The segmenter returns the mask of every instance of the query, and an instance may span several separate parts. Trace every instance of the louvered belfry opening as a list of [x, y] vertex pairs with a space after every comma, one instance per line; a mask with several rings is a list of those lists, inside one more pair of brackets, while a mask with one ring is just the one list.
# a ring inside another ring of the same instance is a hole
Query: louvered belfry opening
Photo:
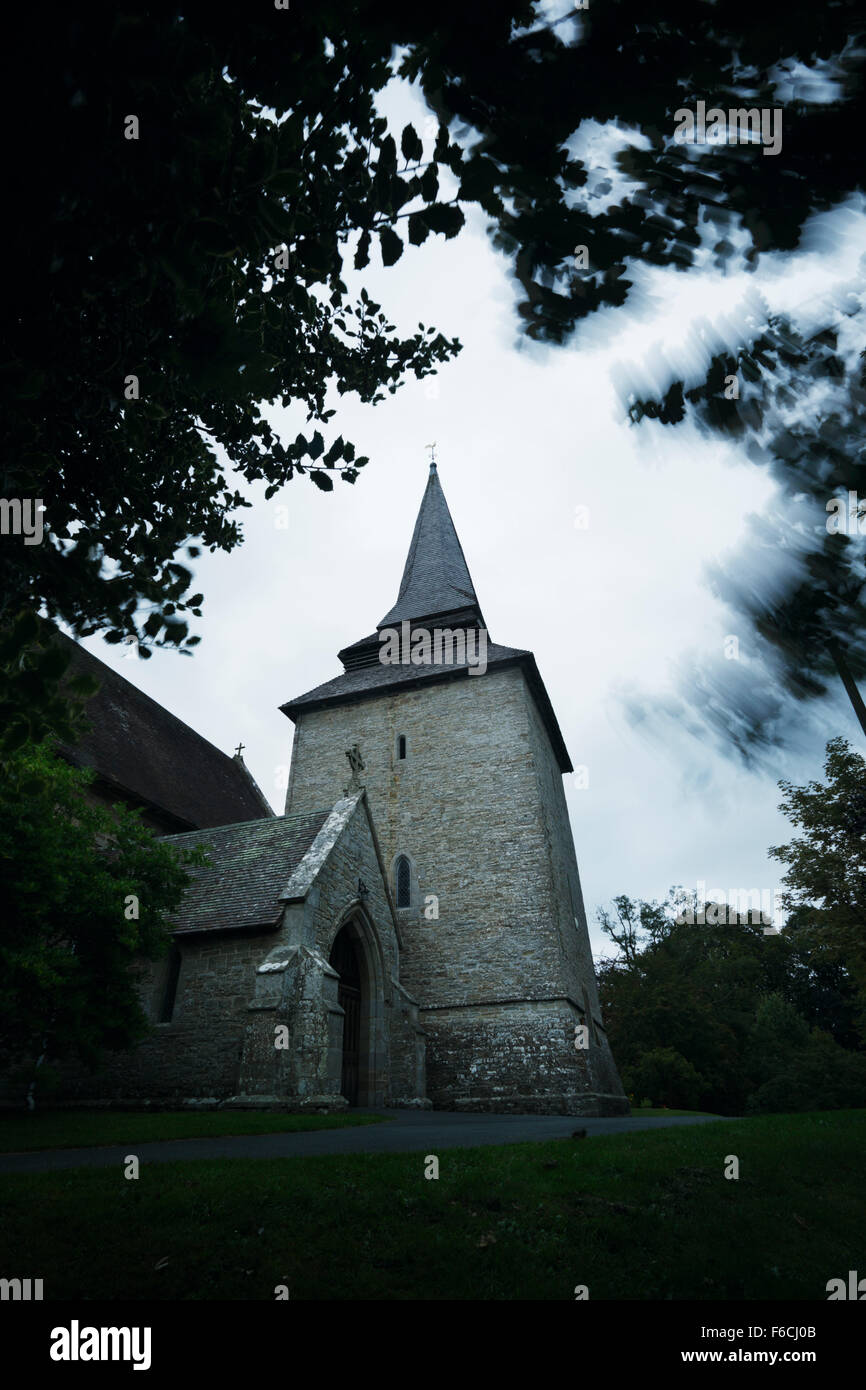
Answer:
[[341, 1083], [341, 1092], [350, 1105], [359, 1105], [361, 1057], [362, 976], [359, 949], [350, 924], [346, 924], [337, 935], [330, 956], [330, 963], [339, 975], [338, 1003], [344, 1009]]

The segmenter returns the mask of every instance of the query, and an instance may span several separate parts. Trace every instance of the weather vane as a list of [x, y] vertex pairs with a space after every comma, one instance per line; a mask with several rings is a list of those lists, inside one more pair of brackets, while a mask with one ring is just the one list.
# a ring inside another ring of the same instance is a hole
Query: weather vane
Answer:
[[431, 443], [424, 447], [429, 449], [431, 455], [430, 459], [431, 467], [436, 465], [435, 450], [437, 446], [436, 442]]

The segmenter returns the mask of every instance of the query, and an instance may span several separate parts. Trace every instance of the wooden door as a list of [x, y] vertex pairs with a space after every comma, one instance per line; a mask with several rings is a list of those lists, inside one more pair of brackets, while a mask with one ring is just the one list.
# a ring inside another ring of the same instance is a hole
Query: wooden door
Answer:
[[344, 1011], [341, 1080], [341, 1092], [351, 1106], [359, 1104], [360, 1084], [361, 1040], [361, 972], [357, 945], [348, 927], [344, 927], [337, 936], [330, 957], [330, 962], [339, 974], [338, 1001]]
[[360, 1022], [361, 1002], [360, 989], [341, 983], [339, 989], [339, 1003], [345, 1011], [344, 1019], [341, 1091], [351, 1106], [359, 1103]]

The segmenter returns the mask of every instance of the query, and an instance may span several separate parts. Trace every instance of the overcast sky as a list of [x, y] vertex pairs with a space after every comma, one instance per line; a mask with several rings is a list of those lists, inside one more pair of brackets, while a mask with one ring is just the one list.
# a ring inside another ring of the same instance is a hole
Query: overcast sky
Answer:
[[[696, 365], [688, 331], [698, 320], [729, 314], [758, 287], [774, 309], [801, 305], [805, 323], [828, 289], [855, 276], [866, 239], [864, 208], [855, 203], [807, 228], [806, 249], [795, 261], [769, 256], [754, 276], [642, 272], [627, 306], [595, 315], [565, 348], [543, 348], [519, 339], [514, 290], [504, 258], [493, 250], [478, 219], [453, 242], [433, 236], [385, 272], [377, 263], [347, 281], [365, 285], [407, 336], [422, 322], [461, 339], [465, 350], [434, 379], [409, 383], [375, 409], [340, 399], [326, 441], [340, 433], [371, 459], [353, 487], [337, 480], [330, 496], [300, 477], [267, 503], [262, 488], [243, 488], [255, 506], [243, 514], [245, 544], [231, 554], [204, 555], [196, 564], [196, 586], [206, 593], [200, 643], [192, 659], [159, 650], [144, 663], [95, 638], [86, 647], [227, 753], [243, 740], [247, 764], [277, 811], [282, 812], [293, 727], [277, 707], [340, 672], [337, 650], [371, 631], [394, 602], [428, 471], [427, 444], [436, 440], [440, 477], [493, 641], [534, 651], [573, 762], [589, 771], [586, 789], [564, 779], [594, 949], [603, 949], [594, 911], [617, 894], [663, 898], [671, 884], [774, 891], [780, 869], [766, 849], [791, 838], [791, 826], [778, 812], [778, 777], [820, 778], [824, 743], [838, 733], [866, 752], [845, 694], [814, 708], [797, 745], [761, 772], [749, 772], [709, 742], [674, 724], [634, 727], [626, 706], [671, 691], [678, 664], [715, 658], [737, 625], [704, 583], [704, 567], [735, 544], [750, 513], [760, 513], [773, 493], [765, 474], [729, 448], [705, 441], [689, 427], [628, 426], [617, 384], [662, 360]], [[398, 122], [428, 115], [412, 92], [402, 85], [386, 99]], [[287, 442], [305, 425], [304, 412], [271, 411]], [[601, 140], [596, 185], [607, 175]], [[589, 526], [576, 526], [578, 507], [589, 508]]]

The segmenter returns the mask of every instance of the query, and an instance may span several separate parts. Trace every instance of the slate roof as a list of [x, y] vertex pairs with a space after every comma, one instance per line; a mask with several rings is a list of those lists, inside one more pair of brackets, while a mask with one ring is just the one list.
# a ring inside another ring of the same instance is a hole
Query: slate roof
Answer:
[[439, 480], [436, 464], [431, 462], [429, 478], [414, 530], [396, 604], [380, 622], [379, 628], [396, 624], [405, 619], [418, 620], [447, 614], [470, 607], [480, 614], [472, 580]]
[[[280, 710], [291, 717], [302, 709], [316, 708], [352, 697], [363, 698], [367, 694], [377, 696], [383, 689], [460, 677], [476, 680], [484, 679], [482, 675], [468, 677], [469, 663], [430, 663], [419, 666], [381, 663], [377, 657], [371, 664], [349, 670], [282, 705]], [[516, 658], [527, 657], [532, 658], [532, 652], [501, 646], [488, 641], [487, 650], [487, 668], [507, 662], [513, 663]], [[475, 646], [471, 649], [477, 654], [479, 649]], [[380, 645], [376, 637], [377, 650]]]
[[286, 904], [286, 889], [332, 812], [332, 807], [322, 812], [257, 820], [165, 837], [165, 842], [180, 848], [205, 845], [211, 865], [187, 867], [191, 882], [173, 926], [175, 936], [208, 931], [276, 928]]
[[68, 674], [96, 677], [101, 687], [88, 703], [85, 711], [92, 727], [74, 746], [60, 745], [61, 754], [76, 765], [93, 768], [101, 780], [164, 814], [177, 828], [218, 826], [273, 816], [273, 812], [241, 760], [224, 753], [111, 668], [59, 631], [55, 640], [72, 654]]
[[[406, 620], [411, 630], [418, 626], [476, 630], [485, 625], [464, 556], [440, 485], [436, 465], [431, 463], [430, 474], [414, 530], [397, 602], [381, 622], [376, 632], [344, 648], [338, 655], [346, 668], [344, 673], [283, 704], [280, 708], [292, 720], [310, 710], [377, 697], [384, 691], [454, 679], [483, 680], [483, 675], [469, 675], [469, 663], [428, 662], [418, 666], [381, 663], [380, 658], [382, 628], [398, 628]], [[563, 773], [573, 769], [559, 726], [532, 652], [494, 644], [487, 635], [487, 667], [499, 670], [517, 664], [523, 669]], [[467, 645], [477, 657], [479, 651], [476, 633]]]

